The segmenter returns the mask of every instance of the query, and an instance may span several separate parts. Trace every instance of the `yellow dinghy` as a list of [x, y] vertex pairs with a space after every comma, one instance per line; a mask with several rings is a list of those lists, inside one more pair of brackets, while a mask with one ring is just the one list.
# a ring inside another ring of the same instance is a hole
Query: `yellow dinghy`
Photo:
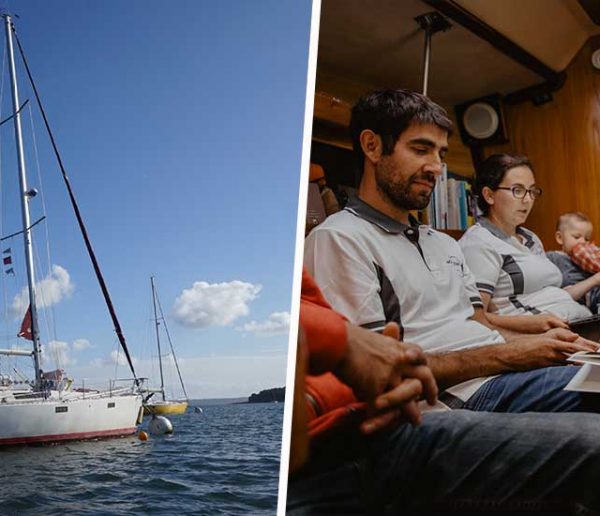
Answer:
[[152, 403], [147, 403], [144, 407], [144, 415], [165, 415], [169, 414], [173, 415], [182, 414], [186, 412], [188, 405], [188, 400], [178, 401], [170, 401], [159, 401]]

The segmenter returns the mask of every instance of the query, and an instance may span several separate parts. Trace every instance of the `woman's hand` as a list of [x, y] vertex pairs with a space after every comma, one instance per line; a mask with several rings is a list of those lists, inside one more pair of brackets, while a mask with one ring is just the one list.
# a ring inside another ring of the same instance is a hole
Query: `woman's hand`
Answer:
[[530, 316], [523, 316], [523, 324], [526, 329], [525, 333], [543, 333], [554, 328], [561, 328], [568, 329], [569, 327], [566, 321], [552, 314], [546, 313], [542, 314], [538, 314]]
[[500, 332], [507, 340], [517, 337], [520, 334], [542, 334], [549, 330], [556, 328], [568, 329], [569, 327], [566, 321], [553, 314], [547, 313], [532, 315], [500, 315], [489, 312], [485, 312], [485, 319], [491, 324], [487, 324], [477, 312], [482, 310], [475, 309], [475, 315], [471, 318], [477, 321]]

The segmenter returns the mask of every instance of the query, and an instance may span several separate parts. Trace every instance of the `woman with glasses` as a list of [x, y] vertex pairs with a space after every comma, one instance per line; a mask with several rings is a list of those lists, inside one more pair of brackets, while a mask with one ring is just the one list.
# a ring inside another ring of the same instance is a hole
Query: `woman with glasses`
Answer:
[[533, 232], [523, 227], [536, 199], [542, 195], [542, 190], [536, 185], [532, 165], [526, 157], [504, 154], [494, 154], [486, 159], [478, 169], [473, 190], [483, 217], [465, 233], [459, 242], [464, 253], [468, 266], [473, 273], [489, 320], [495, 325], [524, 333], [540, 333], [555, 327], [567, 327], [566, 322], [590, 316], [591, 312], [584, 306], [576, 302], [567, 291], [561, 288], [562, 273], [545, 255], [541, 241]]

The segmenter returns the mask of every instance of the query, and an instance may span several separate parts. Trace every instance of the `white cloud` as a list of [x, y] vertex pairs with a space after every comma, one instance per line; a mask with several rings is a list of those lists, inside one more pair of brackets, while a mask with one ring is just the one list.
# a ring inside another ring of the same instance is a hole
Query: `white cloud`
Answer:
[[89, 348], [92, 347], [91, 343], [86, 339], [77, 339], [73, 341], [73, 346], [74, 350], [81, 351]]
[[64, 368], [75, 365], [77, 361], [72, 355], [72, 351], [80, 351], [91, 346], [91, 344], [85, 339], [76, 339], [70, 346], [68, 342], [52, 340], [42, 346], [42, 366], [46, 369], [52, 367]]
[[[122, 350], [112, 350], [109, 355], [101, 358], [95, 358], [90, 361], [90, 366], [100, 368], [106, 366], [114, 366], [115, 364], [121, 366], [128, 366], [127, 358], [126, 357]], [[132, 362], [135, 364], [138, 360], [134, 357], [132, 357]], [[113, 376], [111, 372], [109, 376]]]
[[43, 367], [52, 367], [57, 366], [62, 368], [76, 363], [76, 361], [70, 357], [70, 348], [67, 342], [59, 341], [50, 341], [43, 347], [42, 360]]
[[[37, 305], [39, 308], [48, 307], [56, 304], [61, 301], [64, 297], [68, 297], [74, 291], [74, 286], [71, 282], [69, 274], [66, 269], [58, 265], [53, 265], [50, 274], [36, 284], [36, 295]], [[21, 292], [14, 297], [10, 309], [11, 315], [16, 318], [21, 318], [25, 313], [29, 304], [29, 297], [27, 288], [23, 288]]]
[[108, 363], [112, 363], [113, 364], [115, 363], [119, 365], [127, 365], [127, 360], [125, 354], [116, 350], [112, 350], [109, 356]]
[[284, 334], [289, 331], [290, 320], [290, 316], [289, 312], [274, 312], [268, 316], [267, 320], [261, 322], [251, 321], [245, 324], [239, 329], [243, 331], [259, 334], [269, 335]]
[[249, 311], [248, 303], [255, 299], [263, 286], [235, 280], [230, 282], [211, 284], [202, 281], [194, 283], [191, 289], [184, 289], [175, 302], [173, 309], [173, 315], [176, 321], [184, 326], [192, 328], [203, 328], [211, 326], [227, 326], [240, 317], [248, 315]]

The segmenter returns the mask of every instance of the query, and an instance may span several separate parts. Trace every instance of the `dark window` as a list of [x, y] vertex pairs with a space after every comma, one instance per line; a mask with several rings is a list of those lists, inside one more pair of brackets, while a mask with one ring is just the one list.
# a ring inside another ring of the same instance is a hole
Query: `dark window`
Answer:
[[356, 188], [359, 186], [362, 173], [362, 170], [359, 172], [355, 163], [355, 159], [351, 150], [345, 149], [319, 142], [313, 140], [311, 150], [311, 161], [320, 164], [323, 168], [326, 176], [327, 184], [335, 191], [339, 185], [344, 185]]
[[109, 407], [107, 408], [113, 408], [115, 407], [115, 403], [113, 402], [109, 402], [107, 406]]
[[68, 412], [68, 407], [66, 406], [59, 406], [54, 408], [56, 413], [61, 413]]

